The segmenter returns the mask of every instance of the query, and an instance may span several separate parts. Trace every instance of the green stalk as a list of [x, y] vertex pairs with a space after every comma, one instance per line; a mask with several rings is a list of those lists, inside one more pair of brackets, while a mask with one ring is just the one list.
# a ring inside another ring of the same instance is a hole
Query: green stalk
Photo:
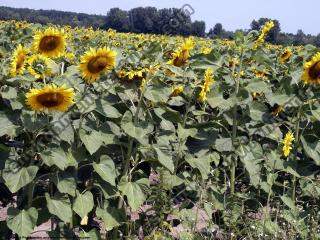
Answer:
[[[121, 176], [128, 177], [129, 181], [131, 180], [131, 173], [129, 172], [130, 164], [131, 159], [133, 150], [134, 138], [133, 138], [129, 136], [128, 150], [127, 153], [124, 163], [124, 167]], [[136, 125], [137, 124], [139, 119], [139, 115], [143, 101], [143, 97], [145, 92], [145, 87], [143, 87], [143, 89], [141, 92], [140, 98], [139, 99], [138, 104], [134, 117], [134, 125]], [[120, 196], [118, 203], [118, 209], [122, 209], [124, 204], [124, 199], [121, 197]], [[117, 239], [117, 235], [118, 227], [116, 227], [115, 229], [114, 227], [112, 239]], [[146, 83], [144, 84], [147, 84], [148, 75], [146, 78]]]
[[[231, 165], [230, 182], [230, 189], [232, 196], [235, 192], [235, 176], [237, 161], [237, 157], [235, 152], [236, 148], [237, 127], [237, 103], [236, 103], [233, 108], [233, 118], [232, 137], [232, 143], [234, 154], [234, 155], [231, 161]], [[236, 86], [234, 95], [236, 99], [238, 94], [239, 93], [240, 81], [240, 72], [242, 68], [243, 56], [243, 47], [241, 50], [240, 64], [237, 76], [235, 79], [235, 82]], [[232, 72], [232, 76], [234, 76], [234, 73], [235, 67], [234, 65]]]
[[[81, 132], [83, 121], [86, 115], [86, 113], [80, 113], [79, 125], [78, 130], [77, 146], [80, 147], [81, 145], [80, 130]], [[82, 97], [82, 99], [84, 99], [86, 94], [88, 90], [88, 84], [85, 84], [84, 91]]]
[[27, 190], [27, 203], [28, 209], [32, 206], [33, 198], [33, 197], [35, 182], [33, 181], [29, 183]]
[[[294, 157], [294, 161], [295, 163], [297, 159], [297, 155], [299, 143], [300, 139], [299, 140], [300, 127], [299, 127], [302, 114], [302, 111], [303, 103], [299, 108], [298, 112], [296, 125], [295, 128], [295, 144]], [[295, 202], [296, 194], [296, 183], [297, 179], [295, 175], [294, 174], [292, 181], [292, 201]]]
[[61, 65], [61, 75], [65, 74], [64, 73], [64, 62], [62, 62]]

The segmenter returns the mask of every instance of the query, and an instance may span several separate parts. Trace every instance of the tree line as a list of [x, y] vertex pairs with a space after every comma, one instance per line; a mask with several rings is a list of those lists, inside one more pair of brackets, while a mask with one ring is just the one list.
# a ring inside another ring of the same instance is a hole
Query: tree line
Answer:
[[[193, 35], [198, 37], [223, 38], [233, 39], [236, 32], [240, 31], [245, 32], [252, 30], [259, 30], [262, 25], [270, 19], [266, 18], [251, 21], [250, 29], [233, 31], [228, 31], [224, 29], [221, 23], [218, 23], [214, 26], [206, 33], [206, 26], [204, 21], [192, 21], [191, 16], [193, 12], [182, 8], [181, 9], [173, 8], [158, 9], [154, 7], [140, 7], [134, 8], [128, 11], [117, 8], [110, 9], [105, 16], [52, 10], [35, 10], [24, 8], [13, 8], [0, 6], [0, 20], [12, 20], [25, 21], [44, 24], [51, 23], [61, 25], [66, 25], [99, 28], [104, 29], [112, 28], [120, 32], [122, 32], [180, 35], [185, 36]], [[320, 47], [320, 33], [316, 36], [309, 34], [305, 34], [302, 30], [298, 30], [296, 34], [281, 32], [280, 24], [278, 20], [272, 19], [276, 26], [269, 32], [266, 40], [271, 43], [275, 44], [290, 45], [299, 45], [312, 44]]]

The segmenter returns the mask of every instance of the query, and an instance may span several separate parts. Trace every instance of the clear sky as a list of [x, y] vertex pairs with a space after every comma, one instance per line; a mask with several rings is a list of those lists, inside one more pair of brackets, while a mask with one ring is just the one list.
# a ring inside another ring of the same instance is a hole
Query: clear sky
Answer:
[[287, 32], [296, 33], [298, 29], [302, 29], [307, 34], [316, 34], [320, 33], [320, 0], [227, 0], [136, 0], [0, 0], [0, 6], [21, 7], [36, 9], [52, 9], [77, 12], [100, 14], [105, 15], [110, 8], [117, 7], [127, 10], [136, 7], [153, 6], [159, 8], [168, 8], [173, 7], [180, 8], [185, 4], [191, 5], [195, 12], [191, 17], [194, 20], [203, 20], [206, 22], [207, 30], [212, 27], [218, 22], [222, 23], [223, 27], [227, 30], [248, 29], [252, 20], [262, 17], [269, 17], [280, 21], [282, 31]]

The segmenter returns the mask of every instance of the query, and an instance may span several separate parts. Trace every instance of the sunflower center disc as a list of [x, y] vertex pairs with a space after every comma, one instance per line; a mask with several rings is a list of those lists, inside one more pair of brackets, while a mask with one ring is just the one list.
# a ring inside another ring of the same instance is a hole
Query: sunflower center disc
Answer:
[[88, 70], [92, 73], [98, 73], [102, 71], [106, 67], [108, 63], [108, 59], [105, 57], [97, 57], [89, 61], [88, 66]]
[[54, 36], [47, 36], [43, 37], [40, 43], [40, 44], [39, 48], [43, 51], [51, 51], [57, 48], [57, 47], [59, 43], [59, 38]]
[[184, 49], [176, 59], [175, 59], [173, 64], [175, 65], [173, 66], [178, 66], [178, 67], [184, 64], [184, 62], [185, 64], [187, 60], [189, 55], [189, 51]]
[[312, 79], [316, 79], [320, 78], [320, 61], [316, 63], [309, 69], [309, 74]]
[[17, 70], [21, 68], [23, 65], [25, 59], [25, 55], [24, 54], [20, 54], [18, 57], [17, 63], [16, 64], [16, 68]]
[[50, 107], [54, 107], [58, 106], [63, 102], [64, 98], [62, 94], [58, 93], [45, 93], [43, 94], [38, 96], [37, 99], [40, 104], [44, 106], [49, 108]]

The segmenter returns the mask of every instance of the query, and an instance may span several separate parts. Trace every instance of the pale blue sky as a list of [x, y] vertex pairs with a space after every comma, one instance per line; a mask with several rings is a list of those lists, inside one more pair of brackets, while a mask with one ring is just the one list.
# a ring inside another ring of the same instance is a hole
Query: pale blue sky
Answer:
[[159, 8], [167, 8], [174, 7], [179, 8], [186, 4], [190, 4], [196, 12], [191, 16], [192, 20], [203, 20], [206, 22], [207, 30], [218, 22], [222, 23], [226, 30], [245, 29], [249, 28], [252, 20], [262, 17], [267, 17], [277, 19], [280, 21], [282, 31], [287, 32], [296, 33], [298, 29], [302, 29], [306, 33], [316, 34], [320, 33], [320, 29], [319, 25], [320, 21], [320, 0], [228, 0], [145, 0], [0, 0], [0, 6], [23, 7], [37, 9], [52, 9], [88, 13], [101, 14], [105, 15], [110, 8], [115, 7], [128, 10], [135, 7], [144, 6], [153, 6]]

